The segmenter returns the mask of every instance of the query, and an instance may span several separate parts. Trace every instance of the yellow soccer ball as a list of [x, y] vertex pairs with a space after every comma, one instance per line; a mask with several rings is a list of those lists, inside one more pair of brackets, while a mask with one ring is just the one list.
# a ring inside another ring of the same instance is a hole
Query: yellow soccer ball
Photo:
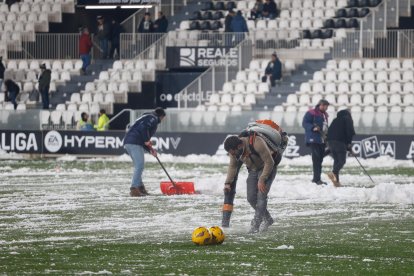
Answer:
[[225, 235], [222, 229], [218, 226], [214, 226], [209, 228], [209, 231], [211, 235], [211, 244], [221, 244], [223, 243], [225, 239]]
[[199, 227], [195, 229], [192, 234], [192, 240], [194, 244], [199, 245], [207, 245], [210, 243], [211, 239], [211, 235], [209, 231], [206, 227]]

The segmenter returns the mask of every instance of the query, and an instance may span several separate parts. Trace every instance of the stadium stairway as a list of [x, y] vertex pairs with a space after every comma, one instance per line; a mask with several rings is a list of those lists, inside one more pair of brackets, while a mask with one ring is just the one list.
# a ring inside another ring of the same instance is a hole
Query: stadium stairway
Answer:
[[50, 102], [52, 105], [52, 109], [56, 108], [56, 104], [63, 103], [70, 100], [71, 95], [76, 92], [78, 93], [85, 88], [86, 83], [91, 82], [99, 78], [99, 72], [107, 70], [113, 66], [113, 60], [96, 60], [87, 68], [87, 75], [72, 75], [71, 80], [67, 82], [63, 85], [57, 86], [57, 90], [54, 94], [50, 100]]
[[331, 59], [330, 54], [326, 54], [323, 60], [305, 60], [303, 64], [299, 65], [297, 69], [289, 76], [285, 77], [281, 82], [277, 83], [275, 87], [272, 87], [271, 91], [265, 95], [265, 98], [257, 100], [257, 102], [252, 108], [259, 111], [267, 110], [271, 110], [275, 105], [280, 105], [286, 101], [288, 95], [294, 93], [299, 90], [300, 84], [309, 81], [313, 76], [314, 72], [318, 71], [326, 67], [327, 60]]

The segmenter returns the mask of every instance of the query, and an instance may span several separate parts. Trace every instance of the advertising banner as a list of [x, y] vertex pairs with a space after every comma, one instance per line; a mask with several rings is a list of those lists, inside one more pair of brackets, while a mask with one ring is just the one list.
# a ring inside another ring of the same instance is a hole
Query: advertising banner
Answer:
[[[0, 149], [7, 152], [11, 152], [31, 154], [56, 154], [61, 155], [65, 154], [84, 155], [119, 155], [124, 154], [123, 143], [124, 131], [91, 132], [85, 131], [58, 131], [54, 130], [36, 131], [0, 130]], [[155, 149], [162, 153], [172, 154], [176, 156], [184, 156], [192, 154], [205, 154], [209, 155], [222, 154], [226, 154], [223, 148], [223, 142], [228, 134], [222, 133], [199, 133], [170, 132], [166, 133], [157, 133], [151, 140]], [[353, 153], [362, 158], [373, 158], [386, 155], [396, 159], [406, 160], [410, 160], [414, 159], [414, 137], [407, 135], [366, 135], [362, 136], [356, 136], [352, 144]], [[310, 154], [310, 149], [304, 144], [304, 134], [290, 134], [288, 145], [284, 153], [285, 157], [292, 158]]]
[[166, 67], [170, 69], [177, 68], [197, 68], [201, 67], [222, 66], [238, 66], [239, 60], [239, 48], [223, 47], [167, 47], [167, 60]]
[[87, 6], [94, 5], [141, 5], [156, 4], [160, 4], [162, 0], [77, 0], [77, 5], [80, 6], [84, 6], [89, 5]]

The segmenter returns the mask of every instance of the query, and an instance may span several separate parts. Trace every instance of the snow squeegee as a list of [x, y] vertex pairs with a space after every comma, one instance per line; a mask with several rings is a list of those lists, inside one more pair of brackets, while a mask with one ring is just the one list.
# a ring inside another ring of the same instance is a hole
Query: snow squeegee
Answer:
[[164, 181], [160, 183], [161, 192], [164, 194], [169, 195], [194, 194], [196, 194], [196, 193], [193, 182], [177, 182], [173, 181], [171, 177], [158, 157], [159, 156], [155, 156], [160, 165], [166, 174], [170, 181]]

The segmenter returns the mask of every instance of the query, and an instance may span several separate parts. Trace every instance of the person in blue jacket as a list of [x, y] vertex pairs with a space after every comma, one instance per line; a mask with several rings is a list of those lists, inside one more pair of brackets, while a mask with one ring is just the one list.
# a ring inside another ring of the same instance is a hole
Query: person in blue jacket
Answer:
[[310, 109], [304, 116], [303, 120], [302, 125], [305, 130], [305, 139], [306, 145], [310, 147], [311, 151], [313, 167], [313, 177], [312, 181], [318, 185], [324, 184], [325, 185], [328, 183], [321, 181], [321, 175], [322, 165], [323, 159], [325, 155], [326, 141], [326, 136], [328, 129], [328, 116], [327, 111], [329, 104], [329, 102], [323, 99], [319, 101], [319, 102], [314, 109]]
[[155, 133], [160, 122], [167, 116], [163, 108], [156, 108], [153, 112], [145, 113], [133, 123], [127, 132], [123, 140], [124, 148], [131, 157], [134, 165], [134, 171], [130, 191], [130, 196], [135, 197], [144, 196], [148, 195], [142, 180], [142, 175], [144, 168], [144, 151], [150, 152], [153, 156], [157, 156], [157, 152], [152, 147], [150, 139]]
[[232, 32], [236, 33], [235, 36], [234, 46], [236, 46], [243, 40], [245, 35], [244, 33], [248, 33], [248, 29], [246, 21], [241, 12], [242, 11], [237, 11], [236, 15], [233, 18], [230, 24], [231, 30]]

